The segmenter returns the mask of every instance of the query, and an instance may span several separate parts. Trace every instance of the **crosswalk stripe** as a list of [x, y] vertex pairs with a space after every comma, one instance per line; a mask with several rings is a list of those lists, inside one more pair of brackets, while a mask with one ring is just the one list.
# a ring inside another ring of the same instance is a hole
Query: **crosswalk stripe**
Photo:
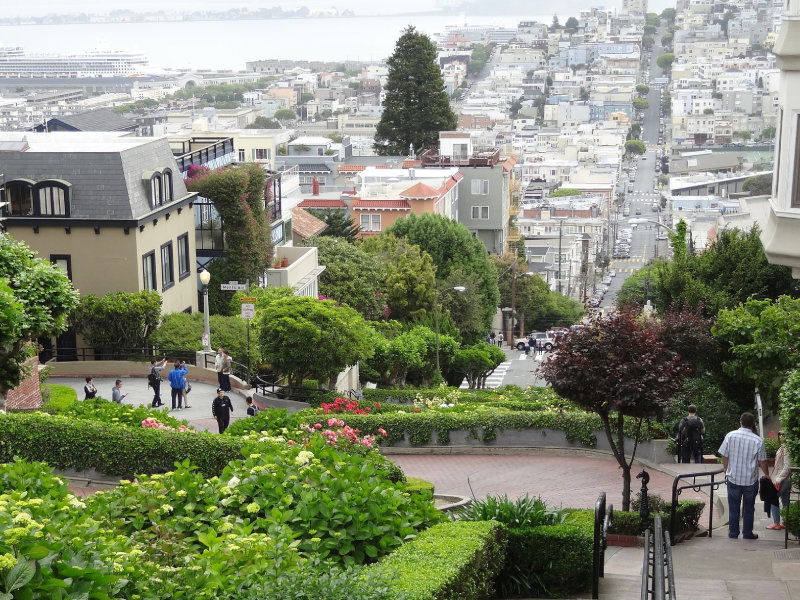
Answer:
[[[496, 368], [491, 376], [487, 377], [486, 382], [486, 388], [497, 388], [501, 386], [506, 373], [511, 365], [511, 361], [505, 361]], [[458, 389], [468, 389], [468, 384], [465, 377]]]

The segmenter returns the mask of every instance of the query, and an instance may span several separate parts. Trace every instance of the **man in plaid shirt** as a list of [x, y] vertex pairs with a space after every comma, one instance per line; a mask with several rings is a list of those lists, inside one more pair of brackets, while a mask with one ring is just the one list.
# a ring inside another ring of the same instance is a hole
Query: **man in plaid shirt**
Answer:
[[740, 504], [744, 501], [742, 515], [743, 522], [742, 535], [744, 539], [758, 539], [758, 534], [753, 532], [755, 501], [758, 490], [758, 467], [762, 469], [765, 477], [769, 477], [764, 441], [753, 432], [754, 418], [751, 413], [742, 413], [740, 420], [740, 428], [727, 434], [719, 450], [726, 473], [729, 516], [729, 538], [737, 539], [739, 535]]

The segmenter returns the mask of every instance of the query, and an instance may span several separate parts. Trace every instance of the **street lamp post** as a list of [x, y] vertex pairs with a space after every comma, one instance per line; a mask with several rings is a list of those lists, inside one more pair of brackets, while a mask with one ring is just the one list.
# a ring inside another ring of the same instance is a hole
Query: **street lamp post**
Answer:
[[[436, 357], [436, 370], [441, 376], [439, 349], [439, 298], [440, 290], [436, 286], [435, 291], [434, 311], [435, 331]], [[448, 288], [459, 292], [463, 292], [467, 289], [461, 285]]]
[[208, 287], [212, 276], [208, 270], [204, 269], [199, 274], [200, 281], [203, 286], [204, 308], [204, 348], [207, 352], [211, 350], [210, 339], [210, 329], [209, 304]]

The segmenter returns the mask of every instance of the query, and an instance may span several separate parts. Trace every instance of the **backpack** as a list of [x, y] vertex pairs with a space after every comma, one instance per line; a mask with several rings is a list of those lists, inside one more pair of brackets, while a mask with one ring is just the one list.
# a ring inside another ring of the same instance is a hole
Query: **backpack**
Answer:
[[696, 454], [702, 451], [702, 438], [700, 422], [698, 418], [687, 418], [683, 431], [682, 444], [684, 451]]
[[148, 376], [148, 383], [149, 387], [156, 387], [160, 382], [160, 378], [155, 368], [151, 368], [151, 372]]

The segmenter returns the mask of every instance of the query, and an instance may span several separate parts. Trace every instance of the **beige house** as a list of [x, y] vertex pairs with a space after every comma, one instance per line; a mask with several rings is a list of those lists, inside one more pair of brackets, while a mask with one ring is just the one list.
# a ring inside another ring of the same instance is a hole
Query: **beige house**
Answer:
[[[117, 133], [85, 133], [77, 132], [37, 133], [0, 132], [5, 188], [4, 226], [10, 235], [25, 242], [42, 257], [62, 267], [82, 295], [155, 290], [161, 294], [163, 313], [196, 311], [198, 302], [195, 257], [194, 194], [187, 191], [169, 144], [165, 138], [124, 137]], [[75, 347], [75, 336], [67, 334], [58, 342], [65, 347]]]

